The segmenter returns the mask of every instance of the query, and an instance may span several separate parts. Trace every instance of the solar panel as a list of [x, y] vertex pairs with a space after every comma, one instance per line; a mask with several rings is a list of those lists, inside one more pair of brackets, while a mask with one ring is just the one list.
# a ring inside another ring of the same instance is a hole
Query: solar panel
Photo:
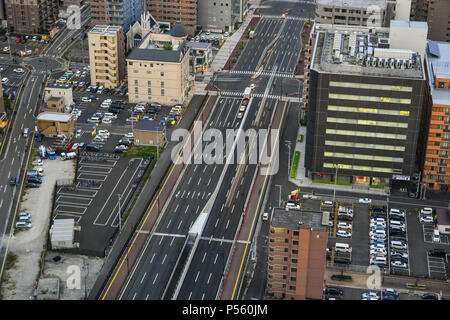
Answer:
[[433, 56], [440, 57], [440, 53], [438, 44], [435, 42], [431, 40], [427, 40], [428, 49], [429, 51]]

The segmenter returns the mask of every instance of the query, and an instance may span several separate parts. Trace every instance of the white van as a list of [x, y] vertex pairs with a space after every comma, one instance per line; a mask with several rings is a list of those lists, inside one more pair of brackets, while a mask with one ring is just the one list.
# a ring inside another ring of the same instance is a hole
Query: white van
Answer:
[[405, 217], [405, 212], [401, 211], [398, 209], [390, 209], [390, 215], [395, 215], [403, 217]]
[[23, 132], [23, 137], [27, 138], [28, 136], [29, 129], [27, 128], [25, 128]]
[[352, 252], [352, 248], [349, 244], [345, 243], [336, 243], [335, 246], [335, 251], [338, 252], [347, 252], [351, 253]]
[[391, 241], [391, 248], [400, 249], [407, 249], [407, 244], [402, 241]]

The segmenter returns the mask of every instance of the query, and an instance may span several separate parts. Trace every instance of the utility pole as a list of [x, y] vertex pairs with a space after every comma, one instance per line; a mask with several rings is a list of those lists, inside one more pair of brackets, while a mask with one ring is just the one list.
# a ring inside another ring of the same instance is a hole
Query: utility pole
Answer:
[[[419, 186], [421, 185], [421, 181], [422, 173], [420, 170], [419, 175], [418, 184], [417, 186], [416, 195], [419, 196]], [[422, 184], [422, 189], [423, 187], [423, 182]]]

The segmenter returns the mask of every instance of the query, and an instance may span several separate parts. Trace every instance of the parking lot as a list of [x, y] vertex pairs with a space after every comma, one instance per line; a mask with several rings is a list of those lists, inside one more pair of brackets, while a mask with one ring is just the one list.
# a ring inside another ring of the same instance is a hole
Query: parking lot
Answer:
[[80, 244], [80, 250], [99, 256], [103, 256], [111, 238], [119, 227], [119, 208], [122, 215], [147, 167], [150, 163], [151, 159], [129, 158], [122, 158], [113, 155], [83, 152], [79, 155], [75, 185], [58, 186], [55, 197], [54, 209], [55, 219], [72, 217], [81, 227], [77, 240]]
[[10, 36], [9, 42], [8, 44], [8, 40], [4, 41], [0, 41], [0, 53], [9, 54], [11, 49], [11, 54], [15, 55], [28, 56], [32, 56], [36, 55], [36, 48], [38, 51], [38, 55], [47, 45], [49, 41], [43, 40], [41, 36], [35, 36], [37, 38], [33, 39], [34, 36], [28, 36], [30, 38], [26, 39], [23, 36], [19, 39], [25, 40], [25, 43], [20, 42], [16, 42], [19, 38], [15, 36]]
[[[6, 78], [8, 81], [2, 81], [2, 86], [4, 94], [13, 94], [13, 92], [18, 93], [18, 90], [27, 72], [27, 70], [16, 65], [12, 65], [0, 64], [0, 71], [2, 79]], [[14, 69], [21, 69], [25, 72], [15, 72]]]
[[[429, 243], [437, 243], [433, 241], [433, 233], [435, 228], [433, 223], [423, 223], [422, 226], [423, 230], [423, 234], [424, 242]], [[450, 241], [448, 236], [446, 235], [440, 234], [440, 239], [439, 243], [444, 244], [450, 245]]]

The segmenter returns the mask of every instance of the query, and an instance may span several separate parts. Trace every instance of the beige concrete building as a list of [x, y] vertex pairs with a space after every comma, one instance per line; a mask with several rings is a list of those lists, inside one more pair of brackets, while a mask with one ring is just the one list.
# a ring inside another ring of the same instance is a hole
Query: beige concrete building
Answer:
[[46, 102], [51, 98], [57, 98], [61, 97], [63, 100], [64, 106], [69, 106], [73, 104], [73, 93], [72, 88], [64, 88], [51, 86], [47, 86], [44, 90], [44, 102]]
[[58, 16], [59, 4], [58, 0], [6, 0], [5, 3], [6, 14], [9, 28], [11, 32], [34, 34], [41, 33], [45, 30], [49, 30], [56, 20]]
[[188, 94], [189, 82], [189, 54], [190, 50], [186, 44], [186, 32], [182, 24], [178, 23], [172, 28], [170, 34], [148, 34], [139, 45], [130, 54], [127, 58], [128, 88], [128, 94], [129, 102], [133, 103], [144, 102], [157, 102], [163, 105], [169, 106], [183, 103]]
[[136, 145], [149, 146], [161, 146], [165, 144], [165, 126], [161, 125], [158, 121], [154, 120], [142, 120], [137, 122], [133, 130], [134, 137]]
[[98, 25], [88, 32], [89, 53], [91, 85], [96, 86], [103, 86], [109, 89], [118, 87], [125, 76], [125, 46], [124, 35], [121, 27], [115, 26]]
[[40, 110], [42, 112], [53, 112], [64, 113], [64, 107], [65, 107], [64, 103], [64, 99], [61, 97], [50, 97], [47, 101], [42, 104]]
[[59, 135], [63, 134], [67, 137], [72, 137], [74, 134], [74, 119], [72, 115], [66, 113], [46, 112], [42, 112], [37, 117], [37, 124], [38, 132], [43, 135], [49, 137], [55, 137]]

